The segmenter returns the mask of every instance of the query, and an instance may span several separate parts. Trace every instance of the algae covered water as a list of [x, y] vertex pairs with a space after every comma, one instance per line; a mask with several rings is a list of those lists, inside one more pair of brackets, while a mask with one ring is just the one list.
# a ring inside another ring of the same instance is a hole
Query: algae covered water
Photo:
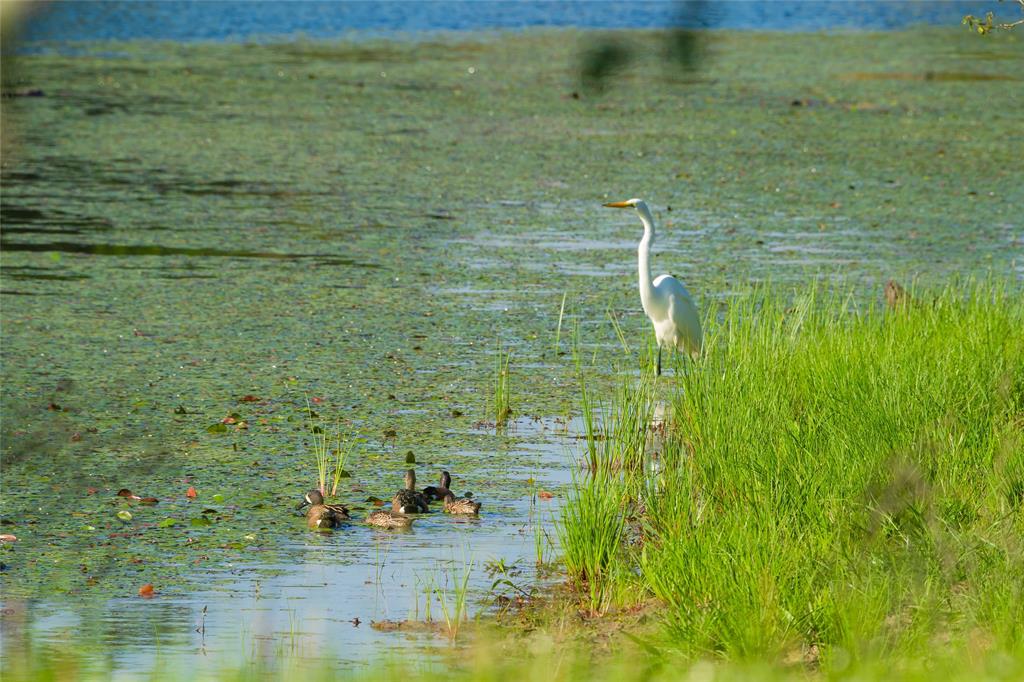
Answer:
[[[324, 655], [353, 665], [410, 639], [369, 627], [371, 621], [423, 620], [430, 592], [471, 571], [472, 613], [488, 611], [496, 574], [529, 591], [548, 578], [536, 571], [537, 546], [548, 561], [556, 555], [551, 527], [578, 454], [571, 329], [587, 366], [606, 372], [642, 347], [650, 334], [634, 293], [636, 222], [599, 204], [642, 195], [655, 207], [660, 226], [653, 267], [684, 279], [709, 315], [734, 290], [766, 279], [783, 286], [816, 278], [857, 290], [863, 303], [878, 300], [888, 277], [929, 283], [984, 272], [1021, 281], [1019, 81], [1024, 50], [1011, 36], [987, 41], [954, 31], [829, 35], [718, 34], [708, 43], [698, 71], [680, 72], [662, 62], [662, 34], [639, 32], [615, 36], [634, 58], [599, 87], [580, 83], [579, 67], [596, 42], [593, 34], [559, 31], [436, 42], [430, 40], [243, 44], [87, 43], [71, 55], [49, 53], [5, 59], [0, 294], [3, 328], [2, 523], [19, 541], [2, 545], [3, 655], [69, 640], [92, 652], [99, 669], [132, 672], [161, 657]], [[479, 521], [430, 515], [409, 534], [384, 534], [356, 524], [327, 535], [309, 533], [295, 507], [316, 480], [306, 400], [319, 419], [363, 441], [347, 465], [340, 498], [364, 514], [398, 488], [402, 471], [414, 463], [422, 483], [446, 468], [485, 505]], [[511, 350], [513, 423], [505, 430], [492, 425], [498, 351]], [[124, 487], [161, 501], [146, 507], [115, 496]], [[625, 349], [609, 317], [623, 325]]]

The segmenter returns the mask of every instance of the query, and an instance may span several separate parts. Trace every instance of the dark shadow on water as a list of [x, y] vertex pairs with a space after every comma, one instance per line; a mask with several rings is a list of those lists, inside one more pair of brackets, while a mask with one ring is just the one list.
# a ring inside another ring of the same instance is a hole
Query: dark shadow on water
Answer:
[[87, 275], [68, 275], [47, 273], [25, 272], [10, 272], [11, 268], [6, 268], [3, 276], [5, 279], [20, 280], [64, 281], [77, 281], [89, 279]]
[[[699, 71], [707, 53], [704, 47], [707, 33], [696, 29], [706, 24], [703, 18], [708, 12], [707, 0], [681, 0], [677, 4], [673, 26], [667, 32], [651, 39], [662, 44], [659, 57], [669, 69], [666, 76], [670, 78], [679, 74], [692, 75]], [[615, 37], [605, 36], [592, 39], [582, 51], [579, 61], [579, 76], [582, 88], [592, 93], [599, 93], [605, 90], [610, 80], [643, 56], [639, 46]]]
[[682, 0], [677, 7], [675, 25], [666, 37], [664, 58], [667, 63], [688, 74], [696, 73], [706, 57], [705, 50], [706, 33], [696, 30], [706, 23], [704, 18], [709, 14], [708, 0]]
[[51, 252], [58, 252], [110, 256], [180, 256], [242, 258], [286, 260], [316, 260], [322, 264], [337, 265], [349, 265], [376, 269], [376, 264], [360, 263], [350, 259], [318, 254], [294, 254], [240, 250], [227, 250], [207, 248], [170, 247], [157, 245], [133, 245], [91, 244], [71, 242], [17, 243], [2, 241], [0, 245], [0, 251]]
[[582, 55], [579, 69], [581, 83], [584, 88], [591, 92], [601, 92], [605, 90], [607, 81], [612, 77], [625, 69], [633, 58], [632, 49], [625, 43], [614, 38], [603, 38], [586, 48]]
[[59, 294], [53, 292], [30, 292], [14, 290], [0, 290], [0, 295], [27, 296], [55, 296]]
[[[81, 234], [83, 230], [96, 231], [108, 231], [114, 227], [113, 222], [105, 218], [76, 215], [56, 210], [47, 212], [31, 207], [12, 205], [5, 201], [0, 207], [0, 224], [5, 234], [26, 234], [30, 233], [47, 234]], [[4, 180], [5, 184], [9, 180], [5, 174]]]

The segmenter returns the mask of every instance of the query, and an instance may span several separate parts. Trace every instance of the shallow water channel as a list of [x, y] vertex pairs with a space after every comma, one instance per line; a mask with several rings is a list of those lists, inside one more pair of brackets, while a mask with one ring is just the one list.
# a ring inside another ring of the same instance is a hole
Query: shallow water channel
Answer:
[[[767, 279], [785, 287], [818, 279], [852, 290], [858, 302], [877, 302], [888, 277], [929, 285], [960, 274], [1024, 278], [1018, 119], [1012, 117], [1023, 57], [1020, 44], [951, 32], [923, 31], [884, 35], [717, 35], [699, 72], [680, 78], [657, 60], [650, 34], [626, 34], [641, 55], [615, 88], [599, 94], [581, 90], [575, 69], [590, 34], [544, 32], [432, 42], [290, 43], [253, 45], [89, 44], [5, 62], [4, 136], [0, 299], [3, 327], [1, 531], [19, 538], [0, 547], [4, 658], [73, 642], [98, 668], [127, 673], [175, 659], [213, 668], [255, 655], [366, 664], [384, 649], [444, 640], [439, 635], [373, 630], [371, 622], [426, 618], [428, 585], [448, 585], [471, 569], [470, 613], [487, 613], [497, 562], [527, 591], [559, 577], [536, 574], [537, 537], [548, 561], [558, 555], [553, 527], [579, 452], [576, 369], [568, 343], [578, 333], [581, 364], [599, 385], [633, 360], [650, 335], [635, 296], [635, 243], [641, 233], [633, 215], [601, 209], [601, 202], [645, 194], [662, 225], [653, 267], [684, 278], [710, 316], [731, 292]], [[309, 533], [295, 507], [316, 479], [306, 399], [320, 420], [364, 441], [347, 463], [340, 496], [362, 515], [396, 490], [411, 460], [423, 486], [446, 468], [485, 505], [479, 520], [429, 514], [409, 533], [385, 533], [356, 523], [327, 534]], [[511, 350], [512, 424], [506, 430], [492, 424], [498, 349]], [[115, 496], [124, 487], [160, 502], [146, 507]], [[153, 599], [137, 596], [144, 584], [154, 585]]]

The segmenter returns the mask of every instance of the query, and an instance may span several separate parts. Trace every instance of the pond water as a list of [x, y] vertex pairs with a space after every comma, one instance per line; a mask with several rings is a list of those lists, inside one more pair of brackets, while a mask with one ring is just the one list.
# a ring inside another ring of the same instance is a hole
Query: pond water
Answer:
[[954, 26], [969, 12], [980, 16], [993, 9], [992, 2], [876, 0], [743, 0], [727, 1], [633, 0], [619, 3], [602, 0], [530, 1], [433, 0], [426, 2], [408, 0], [384, 2], [128, 2], [92, 1], [55, 3], [29, 24], [25, 37], [29, 42], [81, 40], [223, 40], [258, 39], [299, 34], [319, 38], [358, 35], [562, 27], [614, 29], [671, 27], [768, 30], [893, 29], [922, 24]]
[[[651, 200], [661, 225], [653, 267], [683, 277], [710, 317], [729, 293], [767, 279], [785, 287], [820, 279], [852, 291], [859, 302], [877, 302], [888, 277], [934, 285], [954, 276], [993, 274], [1019, 283], [1024, 276], [1015, 100], [1024, 52], [1019, 43], [944, 30], [879, 35], [717, 34], [697, 75], [668, 71], [647, 36], [623, 35], [636, 60], [603, 94], [583, 90], [575, 69], [593, 37], [581, 32], [547, 32], [450, 40], [219, 44], [89, 43], [72, 56], [50, 53], [5, 59], [0, 275], [3, 333], [1, 528], [19, 539], [0, 546], [4, 659], [72, 644], [89, 652], [94, 666], [123, 675], [183, 659], [200, 668], [251, 655], [336, 660], [344, 667], [373, 661], [383, 647], [415, 647], [445, 641], [443, 636], [374, 630], [369, 622], [425, 617], [425, 587], [471, 570], [471, 612], [490, 612], [494, 566], [502, 562], [527, 592], [560, 578], [536, 571], [536, 537], [548, 559], [557, 554], [553, 524], [579, 454], [576, 369], [568, 351], [570, 331], [577, 328], [585, 371], [598, 383], [630, 366], [650, 334], [634, 293], [636, 217], [599, 204], [642, 194]], [[323, 421], [365, 441], [347, 463], [339, 497], [363, 514], [395, 491], [411, 458], [423, 482], [447, 469], [485, 505], [478, 521], [430, 514], [409, 533], [382, 533], [356, 523], [328, 534], [310, 534], [295, 506], [315, 481], [306, 399]], [[505, 431], [492, 425], [498, 349], [511, 350], [513, 424]], [[121, 487], [161, 500], [155, 507], [132, 504], [114, 494]], [[617, 317], [631, 348], [625, 353], [608, 316]], [[143, 584], [154, 585], [154, 599], [137, 596]]]

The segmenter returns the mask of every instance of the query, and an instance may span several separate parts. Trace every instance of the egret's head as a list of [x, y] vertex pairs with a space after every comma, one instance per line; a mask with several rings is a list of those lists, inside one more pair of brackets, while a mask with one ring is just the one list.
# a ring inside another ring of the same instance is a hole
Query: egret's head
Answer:
[[605, 203], [603, 206], [613, 208], [634, 208], [638, 210], [647, 209], [645, 202], [641, 199], [635, 198], [624, 201]]

